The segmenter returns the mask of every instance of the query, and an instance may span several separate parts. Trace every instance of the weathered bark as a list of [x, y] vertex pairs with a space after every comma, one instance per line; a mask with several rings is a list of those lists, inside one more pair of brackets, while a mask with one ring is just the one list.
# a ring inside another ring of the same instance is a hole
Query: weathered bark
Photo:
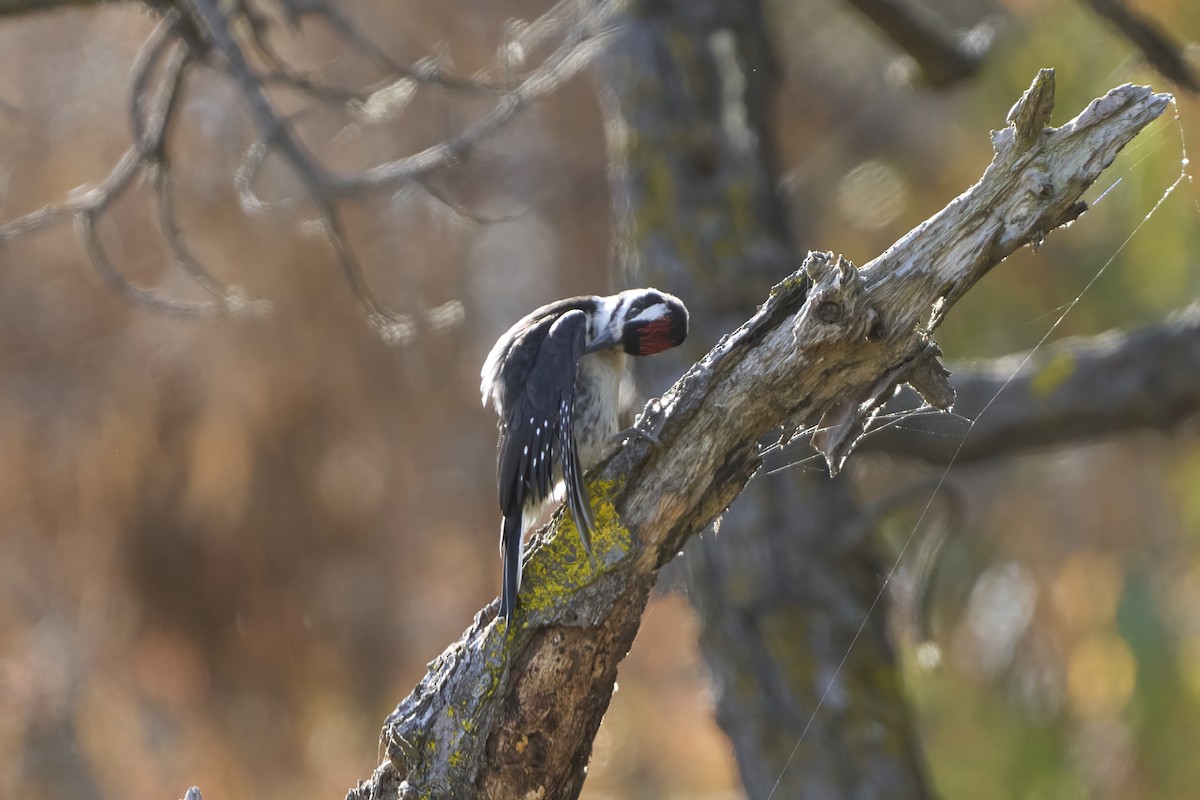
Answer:
[[89, 7], [112, 4], [119, 0], [0, 0], [0, 16], [13, 16], [70, 7]]
[[[937, 464], [960, 463], [1009, 455], [1026, 448], [1044, 447], [1140, 429], [1169, 430], [1200, 411], [1200, 306], [1192, 306], [1160, 323], [1137, 330], [1068, 339], [1038, 349], [1034, 354], [1014, 354], [997, 360], [982, 369], [953, 370], [951, 379], [957, 393], [954, 417], [921, 415], [907, 418], [903, 426], [884, 427], [863, 440], [861, 448], [918, 458]], [[918, 408], [919, 400], [910, 395], [888, 405], [889, 412]]]
[[[849, 482], [798, 469], [773, 478], [752, 481], [721, 520], [719, 535], [707, 534], [690, 541], [684, 561], [688, 592], [700, 616], [700, 648], [712, 676], [718, 721], [731, 740], [746, 793], [751, 798], [849, 797], [882, 792], [895, 799], [928, 795], [917, 742], [888, 641], [885, 608], [867, 614], [879, 594], [878, 575], [883, 567]], [[686, 298], [692, 313], [691, 346], [706, 348], [753, 311], [768, 287], [794, 269], [797, 261], [778, 188], [768, 115], [776, 84], [771, 44], [759, 3], [690, 2], [651, 15], [645, 2], [637, 3], [602, 58], [618, 240], [631, 285], [659, 285]], [[816, 718], [813, 713], [836, 673], [838, 693]], [[662, 370], [659, 359], [639, 363], [644, 372]]]
[[[384, 733], [389, 760], [350, 796], [456, 796], [569, 798], [577, 795], [596, 728], [611, 697], [613, 675], [637, 629], [648, 593], [661, 566], [730, 504], [759, 466], [758, 440], [773, 429], [805, 427], [830, 410], [872, 404], [932, 353], [925, 329], [931, 308], [947, 309], [1006, 255], [1083, 213], [1078, 198], [1136, 133], [1164, 110], [1170, 99], [1143, 87], [1123, 86], [1089, 105], [1077, 118], [1058, 129], [1043, 128], [1046, 118], [1014, 108], [1013, 124], [993, 136], [996, 155], [981, 181], [860, 271], [828, 254], [811, 254], [806, 275], [795, 274], [774, 287], [760, 311], [701, 360], [640, 421], [651, 437], [635, 437], [589, 478], [596, 524], [593, 540], [594, 562], [588, 563], [571, 522], [560, 515], [532, 544], [518, 611], [507, 624], [495, 620], [493, 607], [483, 610], [463, 638], [435, 661], [419, 686], [389, 717]], [[826, 444], [831, 460], [845, 454], [857, 431], [852, 414], [841, 414], [844, 423]], [[1050, 95], [1051, 74], [1043, 72], [1034, 84], [1042, 98]], [[927, 370], [925, 379], [937, 390], [935, 373]]]

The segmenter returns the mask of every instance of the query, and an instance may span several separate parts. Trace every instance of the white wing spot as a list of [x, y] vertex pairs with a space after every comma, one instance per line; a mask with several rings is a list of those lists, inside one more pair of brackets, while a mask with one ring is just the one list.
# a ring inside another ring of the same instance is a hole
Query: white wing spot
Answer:
[[527, 456], [529, 451], [529, 450], [528, 446], [524, 446], [526, 447], [523, 447], [523, 454]]

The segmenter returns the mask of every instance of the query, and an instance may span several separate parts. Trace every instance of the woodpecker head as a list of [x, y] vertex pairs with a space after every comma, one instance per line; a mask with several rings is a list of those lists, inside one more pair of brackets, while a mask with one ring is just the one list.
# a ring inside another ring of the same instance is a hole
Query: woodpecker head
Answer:
[[638, 356], [652, 355], [680, 345], [686, 338], [688, 330], [688, 314], [686, 308], [678, 298], [655, 289], [631, 289], [609, 297], [601, 298], [595, 313], [591, 317], [586, 352], [620, 348], [627, 354]]
[[[614, 350], [638, 356], [655, 354], [679, 345], [686, 339], [689, 315], [682, 302], [672, 295], [653, 289], [630, 289], [608, 297], [588, 296], [572, 297], [542, 306], [521, 319], [499, 338], [486, 359], [481, 372], [481, 393], [484, 405], [493, 400], [498, 413], [504, 417], [511, 400], [525, 387], [533, 365], [544, 357], [542, 347], [554, 323], [572, 312], [581, 312], [586, 323], [582, 352], [574, 356], [606, 350]], [[568, 379], [573, 379], [573, 361]]]

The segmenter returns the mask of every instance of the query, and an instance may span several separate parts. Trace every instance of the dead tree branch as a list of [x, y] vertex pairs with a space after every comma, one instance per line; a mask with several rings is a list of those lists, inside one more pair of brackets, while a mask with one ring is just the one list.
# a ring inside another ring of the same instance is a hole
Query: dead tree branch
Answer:
[[635, 438], [589, 478], [596, 527], [590, 564], [569, 521], [561, 515], [536, 538], [527, 564], [519, 609], [507, 626], [495, 620], [495, 605], [480, 612], [466, 634], [432, 663], [425, 678], [388, 719], [382, 736], [389, 758], [350, 797], [478, 796], [483, 798], [576, 797], [582, 785], [593, 738], [610, 699], [618, 664], [630, 647], [658, 569], [731, 503], [760, 465], [759, 440], [772, 430], [804, 430], [822, 417], [838, 421], [821, 446], [833, 466], [852, 449], [869, 414], [897, 385], [908, 381], [943, 406], [952, 399], [929, 334], [943, 314], [985, 274], [1018, 247], [1039, 242], [1048, 232], [1077, 218], [1087, 208], [1078, 198], [1143, 126], [1163, 113], [1171, 97], [1128, 85], [1114, 89], [1060, 128], [1046, 127], [1053, 99], [1053, 73], [1046, 69], [1009, 115], [1010, 125], [993, 136], [994, 159], [978, 183], [861, 270], [831, 254], [811, 253], [803, 269], [776, 286], [758, 313], [698, 362], [638, 423], [651, 436]]
[[130, 117], [135, 142], [99, 184], [78, 189], [66, 202], [32, 212], [0, 226], [0, 246], [10, 239], [69, 220], [75, 222], [76, 233], [96, 273], [115, 291], [146, 307], [161, 312], [185, 316], [206, 316], [248, 310], [259, 306], [248, 304], [239, 290], [221, 285], [193, 260], [187, 266], [189, 273], [203, 276], [199, 283], [214, 297], [214, 301], [196, 303], [172, 299], [129, 282], [109, 258], [97, 228], [107, 210], [130, 189], [141, 176], [151, 177], [159, 200], [159, 223], [165, 239], [176, 254], [187, 254], [187, 247], [173, 218], [173, 200], [168, 172], [167, 139], [180, 99], [188, 70], [195, 65], [194, 57], [180, 37], [180, 16], [172, 11], [167, 13], [145, 44], [135, 64], [131, 84]]
[[81, 7], [113, 4], [119, 0], [0, 0], [0, 16], [10, 16], [70, 7]]
[[[1029, 354], [1013, 354], [979, 369], [958, 371], [951, 377], [957, 396], [954, 417], [923, 415], [907, 417], [902, 426], [889, 426], [869, 435], [860, 443], [863, 449], [918, 458], [937, 464], [960, 463], [1010, 455], [1022, 450], [1143, 429], [1167, 431], [1200, 412], [1200, 307], [1193, 306], [1161, 323], [1138, 330], [1067, 339]], [[888, 405], [889, 412], [903, 413], [919, 407], [919, 401], [910, 395]]]
[[1137, 48], [1150, 66], [1169, 80], [1192, 93], [1200, 93], [1200, 78], [1190, 64], [1180, 43], [1152, 19], [1129, 8], [1119, 0], [1085, 0], [1085, 4], [1099, 16], [1107, 21], [1123, 36]]
[[[161, 11], [161, 22], [142, 48], [130, 81], [130, 122], [134, 143], [101, 183], [79, 189], [69, 199], [0, 224], [0, 246], [16, 237], [72, 219], [90, 265], [109, 286], [138, 304], [166, 313], [197, 316], [267, 310], [267, 303], [248, 301], [237, 287], [223, 285], [192, 253], [176, 215], [175, 184], [171, 175], [170, 129], [187, 89], [187, 75], [196, 68], [214, 70], [235, 85], [259, 138], [249, 146], [233, 182], [246, 213], [312, 208], [332, 255], [373, 326], [388, 342], [407, 342], [420, 325], [415, 318], [392, 311], [375, 297], [343, 224], [344, 204], [410, 185], [418, 187], [465, 219], [483, 219], [450, 200], [430, 179], [533, 102], [551, 92], [584, 67], [604, 39], [616, 2], [587, 3], [564, 0], [530, 24], [512, 26], [490, 69], [470, 78], [453, 75], [435, 57], [409, 65], [394, 61], [329, 0], [234, 0], [184, 0]], [[492, 108], [437, 145], [353, 172], [330, 170], [320, 149], [302, 141], [289, 118], [280, 112], [273, 91], [300, 92], [322, 112], [341, 115], [357, 124], [388, 121], [400, 113], [416, 92], [425, 86], [491, 100]], [[146, 178], [154, 193], [160, 233], [174, 264], [214, 298], [207, 302], [185, 302], [129, 282], [106, 252], [99, 227], [107, 211], [140, 178]], [[272, 39], [280, 34], [298, 36], [301, 21], [312, 18], [325, 24], [348, 50], [367, 56], [381, 75], [362, 89], [332, 85], [281, 56]], [[255, 191], [259, 170], [271, 155], [279, 156], [303, 188], [300, 196], [265, 202]], [[60, 5], [59, 0], [19, 0], [0, 5], [0, 15]], [[550, 54], [523, 68], [527, 53], [552, 42]]]
[[948, 25], [929, 8], [904, 0], [847, 0], [847, 2], [874, 23], [876, 27], [903, 51], [919, 68], [921, 82], [935, 88], [943, 88], [968, 78], [976, 73], [990, 48], [994, 35], [994, 22], [984, 21], [970, 31], [962, 32], [951, 31]]

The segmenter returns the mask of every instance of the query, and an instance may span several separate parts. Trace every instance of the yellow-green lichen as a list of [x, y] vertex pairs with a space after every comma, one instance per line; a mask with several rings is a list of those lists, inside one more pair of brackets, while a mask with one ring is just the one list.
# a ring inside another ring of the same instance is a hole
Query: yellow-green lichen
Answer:
[[1034, 397], [1043, 398], [1051, 394], [1072, 375], [1076, 368], [1075, 359], [1071, 353], [1063, 351], [1041, 364], [1030, 381], [1030, 392]]
[[792, 273], [773, 286], [771, 288], [769, 293], [772, 298], [795, 293], [804, 287], [809, 277], [802, 269]]
[[593, 480], [588, 484], [593, 520], [591, 535], [592, 559], [588, 557], [574, 521], [569, 514], [562, 514], [552, 536], [538, 545], [524, 568], [520, 606], [526, 613], [537, 613], [563, 604], [574, 591], [593, 582], [605, 569], [623, 559], [632, 549], [632, 534], [620, 521], [612, 501], [623, 487], [623, 481], [607, 481]]
[[467, 764], [466, 748], [473, 742], [477, 724], [473, 716], [473, 710], [468, 702], [462, 702], [461, 708], [447, 707], [446, 714], [448, 719], [459, 719], [459, 728], [450, 734], [446, 743], [449, 747], [445, 757], [446, 764], [452, 768], [457, 769]]

